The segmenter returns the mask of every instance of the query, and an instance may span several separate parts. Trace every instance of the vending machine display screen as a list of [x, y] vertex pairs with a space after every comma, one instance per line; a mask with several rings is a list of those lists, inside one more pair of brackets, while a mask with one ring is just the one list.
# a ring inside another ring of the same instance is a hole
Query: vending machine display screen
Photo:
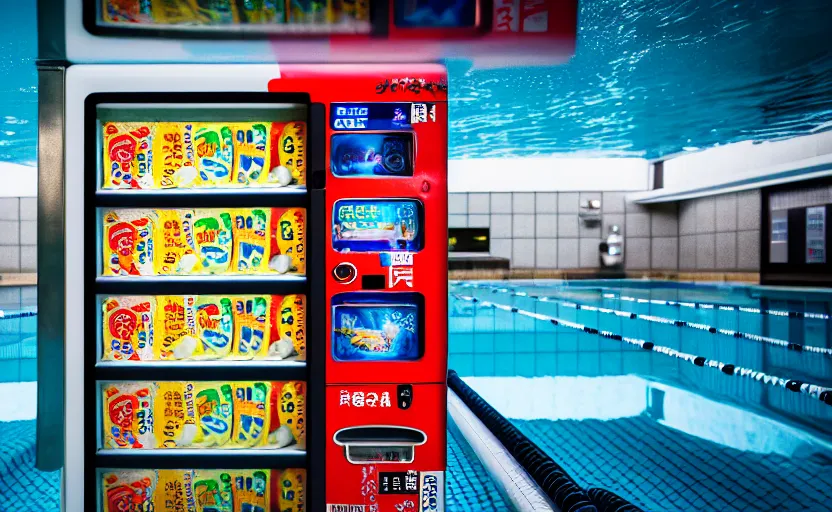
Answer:
[[420, 295], [409, 293], [365, 293], [359, 292], [342, 294], [333, 298], [332, 305], [333, 324], [332, 347], [334, 359], [341, 361], [413, 361], [421, 357], [423, 350], [421, 321], [423, 299]]
[[447, 1], [425, 0], [395, 0], [395, 14], [396, 26], [404, 28], [460, 28], [471, 27], [475, 25], [477, 4], [476, 0], [461, 0]]
[[[408, 130], [412, 128], [412, 111], [418, 108], [421, 112], [421, 107], [416, 107], [411, 103], [334, 103], [331, 107], [330, 116], [332, 130], [347, 131], [374, 130], [378, 131], [391, 130]], [[430, 111], [434, 105], [427, 105], [426, 110]]]
[[423, 207], [420, 201], [403, 199], [387, 200], [365, 199], [349, 199], [336, 201], [333, 208], [333, 218], [332, 241], [334, 250], [342, 252], [415, 252], [423, 248], [423, 236], [422, 229]]
[[331, 143], [331, 169], [333, 174], [340, 177], [365, 177], [369, 176], [392, 177], [407, 177], [413, 175], [413, 138], [411, 133], [391, 133], [387, 134], [337, 134], [332, 136]]

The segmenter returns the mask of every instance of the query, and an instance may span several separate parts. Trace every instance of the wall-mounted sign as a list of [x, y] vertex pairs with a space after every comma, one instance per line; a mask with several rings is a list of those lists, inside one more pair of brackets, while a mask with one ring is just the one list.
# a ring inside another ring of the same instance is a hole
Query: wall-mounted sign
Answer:
[[[414, 109], [412, 103], [332, 103], [330, 116], [332, 130], [356, 131], [361, 130], [406, 130], [411, 128], [411, 113]], [[428, 106], [436, 108], [432, 105]]]
[[785, 210], [771, 212], [770, 254], [770, 263], [788, 263], [788, 212]]
[[825, 206], [811, 207], [806, 209], [806, 263], [826, 263], [825, 250]]

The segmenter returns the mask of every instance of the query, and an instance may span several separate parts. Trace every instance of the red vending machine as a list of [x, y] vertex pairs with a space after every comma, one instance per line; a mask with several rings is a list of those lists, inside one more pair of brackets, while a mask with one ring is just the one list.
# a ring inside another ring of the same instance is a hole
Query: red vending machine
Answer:
[[447, 83], [444, 67], [436, 65], [406, 66], [289, 67], [268, 86], [271, 92], [303, 89], [310, 91], [313, 119], [316, 111], [325, 110], [326, 171], [312, 172], [311, 243], [322, 243], [326, 278], [319, 281], [323, 294], [312, 290], [311, 297], [320, 297], [323, 304], [310, 304], [310, 322], [326, 322], [321, 339], [310, 340], [310, 348], [326, 361], [323, 376], [310, 375], [310, 401], [325, 401], [324, 417], [308, 419], [323, 424], [319, 446], [310, 449], [311, 467], [325, 467], [325, 499], [327, 512], [429, 512], [444, 510], [444, 474], [446, 463], [447, 281]]

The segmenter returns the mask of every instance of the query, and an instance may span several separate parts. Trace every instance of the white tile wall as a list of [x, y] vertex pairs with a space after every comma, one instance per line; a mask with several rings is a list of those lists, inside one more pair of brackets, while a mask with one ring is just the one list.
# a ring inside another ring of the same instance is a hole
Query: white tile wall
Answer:
[[35, 272], [37, 263], [37, 210], [36, 198], [1, 198], [0, 203], [0, 273]]

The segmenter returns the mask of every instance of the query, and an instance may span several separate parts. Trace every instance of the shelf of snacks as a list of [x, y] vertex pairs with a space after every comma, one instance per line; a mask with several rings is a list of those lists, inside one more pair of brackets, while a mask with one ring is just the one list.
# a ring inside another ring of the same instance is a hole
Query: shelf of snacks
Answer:
[[273, 469], [294, 468], [302, 468], [306, 466], [306, 451], [294, 449], [238, 449], [232, 450], [202, 449], [176, 450], [154, 449], [130, 451], [109, 449], [99, 451], [96, 455], [96, 465], [101, 468], [116, 467], [126, 469], [142, 469], [146, 468], [165, 469], [191, 468], [196, 469], [248, 469], [252, 467], [265, 467]]
[[95, 192], [96, 203], [99, 207], [122, 208], [185, 208], [197, 203], [206, 206], [236, 208], [268, 203], [272, 207], [298, 207], [305, 208], [308, 201], [307, 189], [296, 186], [270, 187], [238, 189], [204, 189], [200, 190], [186, 189], [156, 190], [99, 190]]
[[190, 276], [169, 276], [124, 277], [118, 276], [99, 277], [95, 279], [95, 292], [99, 294], [122, 295], [176, 294], [186, 290], [195, 294], [236, 294], [240, 293], [263, 294], [275, 293], [283, 295], [305, 293], [307, 277], [295, 275], [232, 275]]
[[[213, 378], [221, 377], [230, 381], [243, 379], [264, 380], [276, 378], [298, 380], [305, 379], [307, 374], [306, 363], [302, 361], [260, 360], [242, 360], [227, 359], [215, 361], [195, 361], [181, 362], [169, 361], [132, 363], [106, 361], [97, 363], [95, 367], [95, 380], [126, 380], [183, 381], [205, 379], [207, 374]], [[244, 363], [234, 364], [243, 361]]]

